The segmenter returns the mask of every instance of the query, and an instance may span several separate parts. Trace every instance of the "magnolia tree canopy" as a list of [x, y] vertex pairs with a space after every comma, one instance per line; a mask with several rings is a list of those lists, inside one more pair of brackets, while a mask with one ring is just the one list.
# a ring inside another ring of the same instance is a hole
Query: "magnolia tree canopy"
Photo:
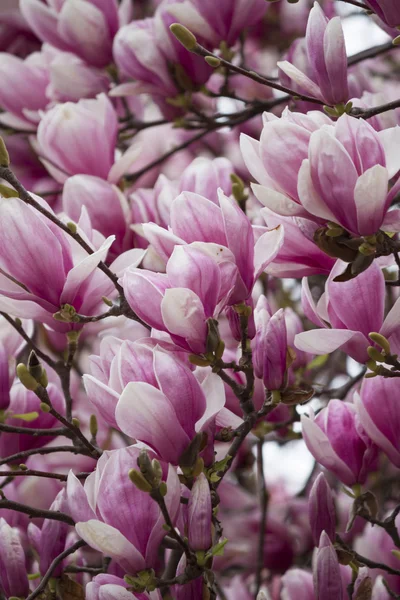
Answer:
[[400, 51], [400, 0], [69, 0], [0, 0], [0, 477], [0, 600], [387, 600], [400, 598]]

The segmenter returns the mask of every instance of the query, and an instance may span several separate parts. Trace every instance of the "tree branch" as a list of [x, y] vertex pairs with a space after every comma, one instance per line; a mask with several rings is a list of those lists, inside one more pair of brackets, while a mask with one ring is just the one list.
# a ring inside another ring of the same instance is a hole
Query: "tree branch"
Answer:
[[83, 540], [79, 540], [74, 544], [70, 547], [65, 550], [53, 560], [48, 569], [46, 573], [37, 587], [27, 598], [26, 600], [33, 600], [38, 597], [45, 588], [47, 584], [51, 578], [54, 571], [59, 564], [68, 556], [72, 554], [80, 548], [87, 545]]

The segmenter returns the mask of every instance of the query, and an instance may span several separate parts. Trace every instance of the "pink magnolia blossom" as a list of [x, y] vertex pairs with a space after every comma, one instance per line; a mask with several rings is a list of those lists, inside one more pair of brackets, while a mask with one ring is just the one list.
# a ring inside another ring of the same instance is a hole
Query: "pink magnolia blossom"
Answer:
[[336, 518], [335, 508], [331, 489], [323, 473], [320, 473], [314, 483], [311, 489], [308, 502], [309, 519], [313, 537], [314, 543], [317, 547], [321, 534], [324, 531], [333, 544], [335, 540]]
[[331, 119], [323, 113], [318, 111], [310, 111], [305, 114], [297, 112], [291, 112], [286, 107], [280, 118], [270, 113], [264, 113], [263, 118], [264, 124], [259, 142], [245, 134], [240, 135], [240, 143], [242, 156], [248, 170], [258, 184], [252, 184], [252, 189], [259, 201], [272, 211], [283, 216], [308, 216], [300, 204], [297, 186], [298, 176], [302, 163], [308, 157], [308, 149], [312, 133], [319, 130], [323, 125], [332, 125]]
[[[283, 241], [278, 253], [270, 264], [266, 267], [265, 272], [270, 275], [281, 278], [290, 277], [298, 278], [304, 276], [309, 276], [317, 274], [329, 274], [336, 260], [331, 258], [316, 245], [313, 240], [314, 234], [318, 226], [315, 222], [309, 220], [301, 217], [284, 217], [273, 212], [267, 208], [263, 208], [260, 212], [266, 223], [268, 229], [282, 226], [284, 234]], [[257, 226], [256, 230], [264, 231], [263, 227]]]
[[182, 246], [177, 245], [168, 261], [165, 274], [155, 273], [139, 269], [127, 269], [121, 281], [125, 295], [131, 307], [142, 320], [155, 329], [169, 333], [176, 344], [190, 352], [200, 354], [205, 352], [208, 332], [207, 319], [216, 318], [229, 302], [236, 282], [237, 270], [233, 255], [228, 249], [218, 245], [200, 243]]
[[[99, 356], [90, 355], [90, 374], [83, 375], [83, 380], [89, 399], [106, 421], [114, 427], [118, 428], [115, 418], [115, 409], [120, 396], [127, 384], [134, 381], [139, 381], [157, 385], [153, 367], [154, 354], [152, 350], [145, 342], [138, 341], [122, 340], [113, 336], [105, 336], [101, 343]], [[144, 337], [148, 331], [143, 327]]]
[[104, 67], [112, 61], [111, 47], [113, 38], [119, 25], [117, 0], [67, 0], [63, 2], [56, 2], [49, 0], [44, 3], [38, 0], [21, 0], [20, 7], [23, 15], [31, 28], [40, 39], [63, 51], [73, 52], [90, 64], [99, 67]]
[[73, 221], [78, 222], [81, 215], [82, 207], [85, 207], [88, 212], [92, 226], [106, 237], [114, 235], [116, 239], [110, 250], [110, 257], [115, 258], [122, 252], [131, 248], [133, 244], [133, 234], [129, 227], [129, 208], [126, 198], [119, 188], [98, 177], [90, 175], [76, 175], [68, 178], [64, 185], [62, 198], [64, 211]]
[[314, 588], [316, 600], [341, 600], [344, 598], [343, 593], [340, 567], [336, 552], [327, 534], [322, 532], [320, 539], [314, 567]]
[[[385, 564], [394, 569], [398, 569], [398, 560], [393, 552], [394, 546], [393, 540], [384, 529], [376, 527], [367, 523], [363, 532], [356, 540], [354, 546], [355, 551], [365, 556], [370, 560]], [[370, 572], [373, 578], [376, 578], [374, 586], [372, 600], [390, 600], [390, 596], [383, 594], [387, 592], [382, 583], [382, 576], [395, 593], [400, 593], [400, 581], [398, 575], [389, 574], [383, 570], [374, 569]], [[397, 516], [395, 520], [395, 527], [398, 533], [400, 532], [400, 518]]]
[[283, 242], [283, 229], [279, 227], [270, 231], [266, 229], [257, 238], [254, 234], [250, 221], [236, 203], [219, 190], [217, 204], [197, 194], [189, 192], [183, 192], [172, 203], [170, 213], [170, 226], [168, 231], [153, 223], [144, 223], [142, 227], [143, 233], [161, 258], [167, 262], [174, 248], [178, 244], [182, 245], [200, 242], [219, 244], [224, 248], [228, 248], [232, 254], [238, 270], [238, 275], [235, 287], [230, 302], [232, 304], [240, 302], [248, 298], [258, 277], [273, 260], [277, 254]]
[[31, 54], [24, 60], [8, 53], [0, 53], [0, 75], [3, 82], [0, 91], [0, 106], [5, 112], [0, 115], [0, 122], [4, 125], [18, 129], [35, 131], [40, 118], [39, 111], [45, 109], [48, 103], [46, 92], [49, 81], [49, 75], [46, 62], [41, 54], [37, 52]]
[[345, 103], [349, 100], [349, 92], [347, 78], [347, 60], [345, 42], [341, 22], [339, 16], [328, 20], [319, 4], [315, 2], [313, 7], [309, 14], [306, 35], [307, 61], [307, 69], [309, 76], [287, 61], [278, 62], [278, 66], [289, 79], [293, 80], [304, 94], [317, 98], [330, 105]]
[[195, 551], [208, 551], [212, 545], [212, 508], [210, 488], [209, 483], [203, 472], [197, 478], [191, 490], [188, 505], [188, 539], [190, 547]]
[[316, 460], [327, 469], [333, 473], [346, 485], [351, 486], [357, 483], [364, 483], [369, 473], [376, 468], [377, 448], [369, 438], [361, 426], [359, 418], [353, 405], [333, 399], [329, 401], [328, 406], [321, 410], [315, 418], [313, 413], [308, 417], [303, 415], [301, 418], [303, 435], [307, 447]]
[[106, 179], [114, 162], [114, 156], [117, 137], [118, 124], [116, 114], [111, 103], [104, 94], [100, 94], [96, 99], [82, 100], [76, 103], [69, 102], [57, 105], [44, 115], [38, 127], [38, 144], [49, 172], [62, 184], [69, 176], [82, 173]]
[[88, 583], [85, 589], [85, 594], [86, 600], [161, 600], [161, 596], [158, 590], [149, 593], [139, 594], [137, 595], [127, 590], [128, 585], [125, 580], [110, 574], [101, 574], [94, 577], [90, 583]]
[[10, 526], [4, 518], [0, 518], [0, 589], [7, 599], [12, 596], [18, 596], [25, 597], [29, 592], [29, 584], [27, 576], [27, 571], [25, 553], [22, 544], [22, 537], [18, 529]]
[[123, 73], [140, 83], [140, 88], [153, 94], [175, 97], [177, 89], [168, 69], [167, 60], [162, 51], [157, 35], [156, 19], [152, 18], [134, 21], [119, 30], [114, 42], [113, 52], [116, 63]]
[[380, 19], [390, 27], [395, 28], [400, 25], [400, 8], [398, 2], [395, 0], [365, 0], [365, 4], [373, 11], [377, 14]]
[[287, 367], [287, 334], [284, 310], [280, 308], [276, 313], [272, 314], [265, 296], [260, 296], [255, 309], [255, 321], [256, 333], [253, 344], [253, 349], [254, 369], [256, 376], [263, 380], [265, 386], [269, 391], [278, 390], [284, 387], [286, 383], [285, 378]]
[[[285, 217], [294, 216], [309, 218], [320, 225], [330, 221], [336, 223], [354, 235], [372, 235], [380, 229], [396, 231], [399, 225], [398, 210], [387, 212], [398, 190], [398, 183], [389, 192], [388, 183], [400, 170], [400, 164], [398, 148], [400, 143], [400, 128], [396, 127], [377, 132], [364, 120], [342, 115], [335, 124], [328, 125], [322, 113], [302, 115], [286, 112], [284, 119], [278, 120], [268, 116], [259, 143], [245, 136], [242, 141], [242, 154], [252, 174], [262, 185], [252, 185], [258, 199], [272, 211]], [[341, 165], [340, 171], [335, 167]]]
[[360, 394], [355, 393], [355, 405], [362, 425], [368, 435], [375, 443], [379, 448], [383, 450], [393, 464], [398, 467], [400, 466], [400, 445], [397, 433], [400, 414], [396, 400], [398, 396], [398, 385], [395, 378], [389, 379], [382, 377], [377, 377], [370, 379], [364, 379], [361, 387]]
[[[137, 467], [137, 460], [141, 451], [136, 445], [117, 450], [104, 452], [97, 464], [96, 471], [87, 477], [84, 487], [70, 471], [67, 486], [67, 500], [70, 513], [76, 522], [76, 532], [93, 548], [112, 558], [129, 574], [135, 574], [143, 569], [155, 567], [159, 546], [166, 532], [163, 526], [165, 522], [157, 503], [146, 493], [137, 489], [128, 477], [129, 470]], [[180, 484], [175, 469], [162, 462], [163, 479], [167, 484], [168, 491], [165, 500], [172, 522], [176, 522], [179, 508]]]
[[340, 349], [359, 362], [364, 363], [370, 359], [366, 349], [372, 344], [368, 339], [370, 332], [379, 332], [391, 341], [394, 353], [399, 351], [398, 340], [398, 315], [400, 308], [400, 300], [396, 302], [384, 320], [385, 292], [384, 274], [375, 262], [365, 271], [356, 278], [346, 282], [335, 282], [334, 278], [343, 271], [346, 263], [339, 260], [333, 268], [325, 286], [325, 292], [316, 305], [313, 299], [307, 280], [303, 279], [302, 298], [303, 312], [320, 329], [298, 333], [295, 338], [295, 347], [303, 351], [321, 355]]
[[314, 592], [313, 579], [312, 573], [300, 569], [294, 568], [289, 570], [281, 577], [282, 589], [282, 597], [286, 600], [315, 600]]
[[[67, 535], [69, 530], [69, 525], [64, 522], [46, 518], [40, 528], [31, 522], [28, 527], [28, 535], [31, 543], [40, 558], [40, 573], [44, 575], [52, 562], [65, 548]], [[64, 488], [57, 495], [50, 508], [51, 510], [65, 512], [67, 508], [66, 492]], [[57, 565], [53, 572], [56, 577], [61, 575], [63, 571], [63, 567], [62, 562]]]
[[218, 205], [219, 187], [225, 195], [230, 195], [232, 188], [232, 184], [230, 176], [235, 170], [230, 160], [224, 157], [219, 157], [214, 159], [210, 159], [199, 156], [193, 160], [187, 168], [183, 172], [179, 180], [179, 192], [192, 192], [200, 195], [204, 197]]
[[47, 56], [50, 81], [46, 91], [48, 98], [57, 102], [77, 102], [83, 98], [93, 98], [102, 92], [107, 92], [110, 84], [110, 78], [102, 71], [87, 64], [84, 60], [69, 52], [64, 52], [58, 51], [44, 44], [43, 51]]
[[156, 385], [143, 381], [133, 381], [127, 384], [121, 395], [116, 407], [115, 416], [118, 427], [130, 437], [147, 444], [163, 459], [175, 465], [179, 464], [182, 455], [198, 432], [207, 432], [207, 446], [204, 459], [207, 464], [214, 458], [212, 450], [213, 440], [216, 426], [237, 426], [241, 421], [225, 408], [225, 396], [222, 381], [211, 373], [200, 384], [189, 368], [166, 352], [154, 349], [154, 374], [156, 378]]
[[219, 46], [220, 42], [224, 41], [230, 46], [236, 42], [243, 30], [261, 21], [266, 12], [266, 6], [263, 0], [222, 0], [219, 4], [218, 11], [215, 10], [215, 6], [212, 0], [195, 0], [191, 3], [187, 0], [174, 0], [168, 10], [174, 17], [178, 21], [184, 25], [196, 35], [201, 36], [215, 47]]

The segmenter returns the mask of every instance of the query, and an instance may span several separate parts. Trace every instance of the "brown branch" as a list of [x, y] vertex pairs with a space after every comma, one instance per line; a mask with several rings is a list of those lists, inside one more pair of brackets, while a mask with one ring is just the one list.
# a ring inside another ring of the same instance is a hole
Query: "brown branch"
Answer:
[[[10, 477], [12, 478], [22, 476], [31, 476], [47, 478], [55, 479], [66, 482], [68, 478], [68, 475], [59, 473], [55, 473], [28, 469], [22, 469], [24, 470], [6, 471], [0, 471], [0, 477]], [[82, 472], [75, 475], [78, 479], [84, 479], [91, 473], [87, 472]]]
[[0, 311], [0, 315], [4, 317], [7, 321], [20, 335], [26, 342], [29, 347], [34, 350], [38, 357], [39, 357], [51, 367], [56, 371], [59, 363], [58, 363], [38, 348], [24, 330], [21, 323], [17, 320], [14, 320], [11, 316], [4, 312]]
[[191, 51], [195, 54], [202, 57], [213, 57], [219, 61], [221, 65], [234, 72], [244, 76], [260, 84], [285, 93], [291, 96], [301, 100], [316, 104], [322, 105], [326, 104], [323, 101], [297, 92], [278, 83], [274, 80], [268, 78], [254, 71], [246, 69], [240, 66], [238, 66], [209, 51], [198, 43]]
[[45, 455], [54, 453], [59, 452], [69, 452], [75, 454], [79, 454], [90, 455], [84, 448], [72, 445], [68, 446], [47, 446], [40, 448], [25, 450], [6, 457], [0, 460], [0, 466], [4, 465], [8, 463], [13, 462], [17, 460], [24, 459], [30, 456], [38, 454], [41, 455]]
[[262, 436], [257, 443], [257, 479], [261, 514], [260, 523], [257, 557], [256, 578], [255, 592], [254, 594], [255, 600], [257, 600], [258, 593], [260, 589], [262, 581], [262, 571], [264, 567], [264, 556], [265, 540], [267, 516], [268, 496], [264, 472], [263, 449], [264, 443], [264, 439]]
[[336, 535], [336, 539], [338, 544], [347, 552], [358, 562], [370, 568], [383, 570], [390, 574], [400, 576], [400, 570], [392, 568], [388, 565], [379, 562], [373, 561], [357, 553], [344, 542], [339, 535]]
[[30, 435], [35, 437], [44, 436], [64, 436], [70, 438], [71, 436], [70, 432], [64, 428], [51, 428], [47, 429], [33, 428], [14, 426], [9, 425], [0, 423], [0, 432], [15, 433]]
[[68, 515], [59, 511], [45, 510], [33, 508], [33, 507], [16, 502], [6, 499], [0, 499], [0, 509], [8, 509], [23, 513], [29, 515], [30, 518], [37, 518], [48, 519], [63, 522], [69, 525], [74, 526], [75, 524], [74, 520]]
[[384, 44], [367, 49], [349, 57], [348, 62], [348, 66], [352, 66], [370, 58], [373, 58], [389, 51], [396, 48], [391, 41]]
[[94, 458], [98, 458], [101, 456], [102, 452], [90, 443], [83, 434], [80, 429], [80, 428], [75, 425], [58, 412], [52, 405], [46, 389], [39, 385], [35, 393], [40, 400], [48, 406], [48, 412], [64, 425], [71, 433], [75, 440], [87, 449], [88, 453]]
[[357, 118], [361, 118], [366, 120], [378, 115], [395, 109], [400, 107], [400, 99], [375, 107], [369, 109], [353, 108], [351, 112], [351, 115]]

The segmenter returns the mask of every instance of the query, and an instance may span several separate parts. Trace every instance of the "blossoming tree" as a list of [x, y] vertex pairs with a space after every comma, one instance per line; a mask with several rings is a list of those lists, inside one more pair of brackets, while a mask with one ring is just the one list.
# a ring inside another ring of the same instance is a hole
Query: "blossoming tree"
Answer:
[[[400, 80], [400, 0], [21, 0], [0, 0], [0, 509], [0, 599], [12, 600], [387, 600], [400, 597]], [[362, 46], [357, 54], [348, 49], [359, 35]]]

